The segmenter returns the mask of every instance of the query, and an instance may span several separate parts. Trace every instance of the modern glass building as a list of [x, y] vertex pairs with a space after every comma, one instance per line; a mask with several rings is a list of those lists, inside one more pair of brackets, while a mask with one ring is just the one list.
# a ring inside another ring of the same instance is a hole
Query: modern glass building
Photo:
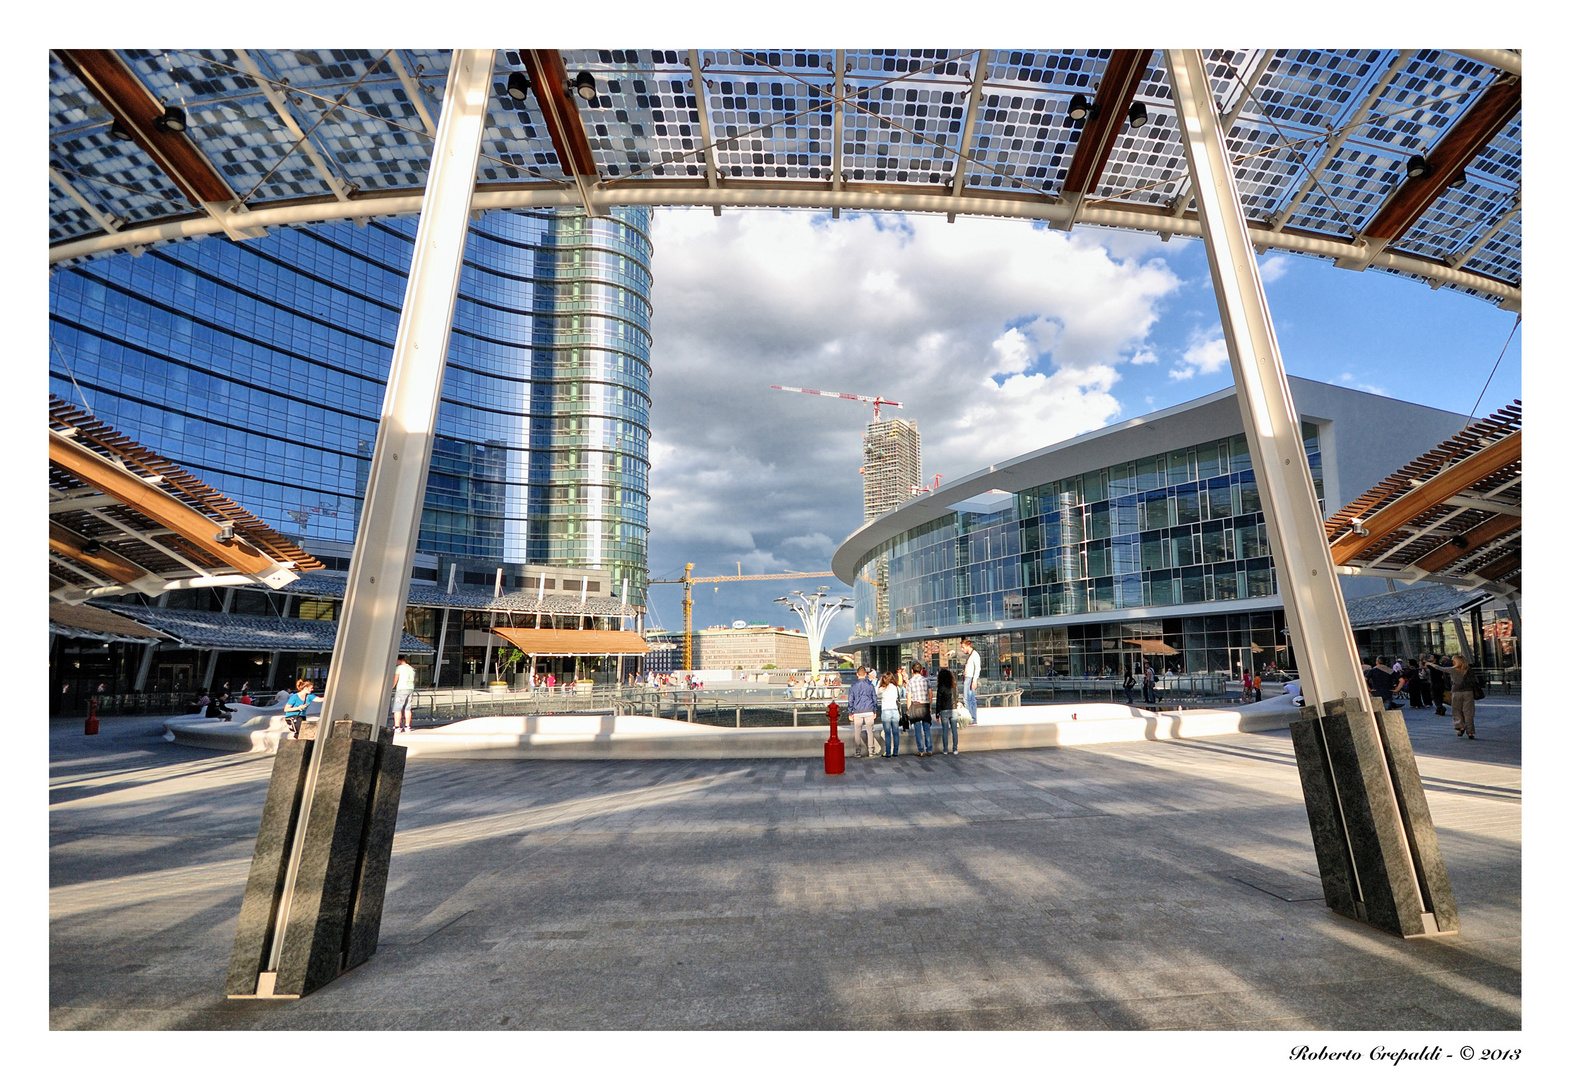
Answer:
[[[989, 676], [1098, 675], [1151, 660], [1157, 668], [1199, 674], [1293, 666], [1257, 484], [1234, 391], [1230, 390], [1068, 440], [947, 485], [865, 525], [836, 551], [834, 570], [855, 587], [855, 635], [838, 650], [859, 650], [876, 667], [948, 655], [956, 637], [972, 636]], [[1303, 437], [1323, 512], [1329, 513], [1462, 427], [1467, 417], [1297, 378], [1291, 380]], [[1351, 592], [1384, 584], [1342, 579]]]
[[[85, 401], [99, 418], [179, 464], [312, 550], [338, 551], [355, 536], [417, 224], [412, 217], [283, 229], [241, 244], [212, 238], [94, 260], [54, 273], [50, 295], [50, 389], [62, 398]], [[619, 596], [641, 607], [647, 570], [651, 248], [646, 208], [617, 208], [601, 219], [565, 211], [490, 212], [470, 226], [419, 541], [418, 578], [435, 581], [456, 561], [465, 583], [490, 585], [495, 568], [534, 565], [607, 571]]]

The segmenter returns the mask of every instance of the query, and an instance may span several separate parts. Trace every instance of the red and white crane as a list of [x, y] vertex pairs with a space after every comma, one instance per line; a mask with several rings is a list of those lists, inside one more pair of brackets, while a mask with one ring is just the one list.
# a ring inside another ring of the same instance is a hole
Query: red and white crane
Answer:
[[882, 396], [870, 397], [812, 389], [773, 385], [771, 389], [856, 401], [873, 404], [873, 422], [877, 423], [880, 419], [880, 411], [882, 406], [891, 406], [895, 408], [903, 408], [902, 403], [880, 397]]

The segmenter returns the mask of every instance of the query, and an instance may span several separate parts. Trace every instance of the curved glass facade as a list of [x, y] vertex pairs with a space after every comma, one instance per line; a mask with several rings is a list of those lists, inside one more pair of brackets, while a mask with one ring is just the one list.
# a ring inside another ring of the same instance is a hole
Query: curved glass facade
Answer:
[[[418, 222], [410, 218], [283, 229], [244, 244], [214, 240], [161, 246], [138, 257], [116, 256], [60, 272], [51, 279], [51, 392], [76, 401], [78, 383], [95, 415], [187, 468], [287, 534], [309, 540], [353, 541]], [[605, 569], [632, 585], [630, 600], [641, 604], [646, 571], [651, 255], [647, 208], [619, 208], [604, 219], [558, 211], [492, 212], [470, 226], [419, 541], [419, 550], [467, 559]]]
[[[900, 535], [870, 551], [856, 571], [855, 639], [917, 634], [927, 630], [963, 630], [967, 625], [1275, 597], [1278, 589], [1246, 439], [1240, 434], [1080, 474], [1018, 492], [1011, 506], [992, 514], [955, 513]], [[1302, 432], [1318, 494], [1324, 498], [1318, 428], [1305, 422]], [[1043, 665], [1051, 664], [1055, 642], [1063, 644], [1059, 671], [1081, 668], [1071, 660], [1067, 628], [1044, 640]], [[1208, 670], [1218, 661], [1201, 644], [1189, 670]], [[1159, 624], [1128, 631], [1161, 639], [1166, 631]], [[1240, 627], [1224, 626], [1222, 632], [1251, 629], [1247, 615]], [[1220, 670], [1230, 669], [1223, 653]]]

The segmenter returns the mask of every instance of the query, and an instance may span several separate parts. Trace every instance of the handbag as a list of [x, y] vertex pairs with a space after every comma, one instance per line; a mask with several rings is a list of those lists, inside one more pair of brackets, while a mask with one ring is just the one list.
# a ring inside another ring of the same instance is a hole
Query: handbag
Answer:
[[1484, 679], [1474, 674], [1472, 693], [1474, 700], [1482, 700], [1487, 696], [1484, 687]]
[[925, 702], [914, 702], [907, 705], [907, 718], [913, 722], [930, 722], [929, 705]]

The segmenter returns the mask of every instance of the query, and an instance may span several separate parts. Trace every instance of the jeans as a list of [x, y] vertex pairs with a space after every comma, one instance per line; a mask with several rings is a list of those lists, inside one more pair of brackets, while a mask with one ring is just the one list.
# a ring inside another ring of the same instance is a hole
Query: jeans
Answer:
[[979, 721], [979, 717], [976, 699], [975, 684], [967, 684], [964, 695], [966, 707], [974, 721]]
[[899, 750], [899, 737], [900, 733], [898, 712], [885, 712], [882, 716], [882, 721], [884, 737], [884, 756], [889, 757], [898, 756]]
[[1126, 697], [1126, 701], [1129, 706], [1132, 707], [1134, 694], [1133, 687], [1132, 685], [1125, 688]]
[[939, 715], [940, 737], [940, 749], [947, 753], [958, 750], [958, 723], [954, 710], [943, 710]]
[[918, 753], [926, 754], [931, 753], [933, 748], [930, 721], [922, 720], [912, 721], [912, 729], [916, 743], [916, 749]]

